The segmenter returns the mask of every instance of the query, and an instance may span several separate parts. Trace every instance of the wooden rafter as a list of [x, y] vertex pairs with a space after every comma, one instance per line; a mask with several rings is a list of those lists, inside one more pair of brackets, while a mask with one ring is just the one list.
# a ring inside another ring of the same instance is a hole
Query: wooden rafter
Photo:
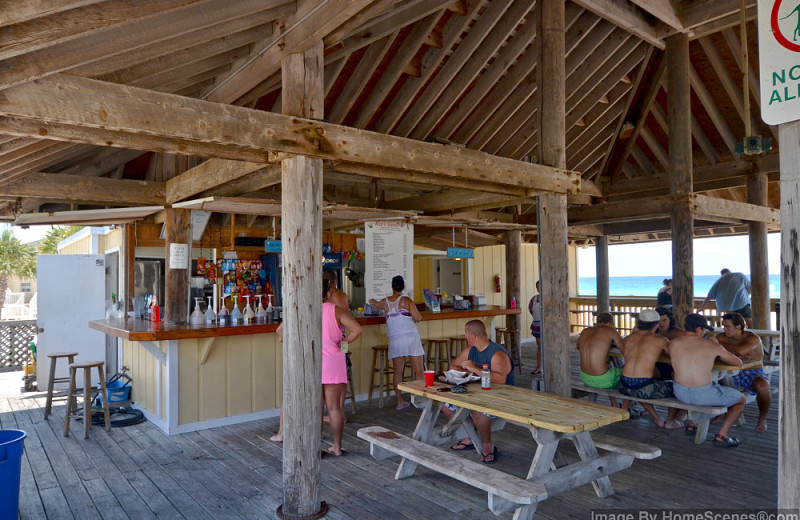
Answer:
[[632, 0], [630, 1], [674, 29], [681, 32], [687, 32], [672, 0]]
[[11, 196], [61, 200], [70, 199], [88, 203], [147, 205], [164, 204], [165, 188], [163, 183], [129, 180], [120, 180], [59, 174], [32, 173], [12, 183], [0, 187], [0, 196]]
[[735, 145], [736, 139], [723, 115], [712, 96], [699, 77], [693, 65], [689, 64], [690, 79], [690, 83], [695, 94], [697, 96], [723, 140], [728, 148], [731, 155], [735, 155]]

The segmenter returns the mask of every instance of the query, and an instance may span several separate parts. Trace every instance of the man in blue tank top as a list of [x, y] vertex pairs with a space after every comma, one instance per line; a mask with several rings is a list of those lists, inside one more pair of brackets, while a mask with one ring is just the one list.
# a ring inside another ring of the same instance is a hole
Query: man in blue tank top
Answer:
[[[451, 365], [452, 370], [466, 371], [477, 376], [481, 375], [483, 364], [487, 365], [491, 372], [491, 380], [493, 384], [503, 384], [514, 385], [514, 366], [510, 355], [501, 345], [489, 340], [484, 324], [479, 320], [471, 320], [465, 326], [465, 336], [468, 346], [453, 361]], [[482, 450], [481, 461], [488, 464], [496, 462], [497, 457], [497, 450], [493, 446], [491, 436], [491, 421], [494, 417], [490, 415], [478, 412], [471, 412], [472, 419], [482, 439]], [[462, 450], [472, 447], [471, 441], [466, 437], [450, 448], [454, 450]], [[441, 411], [448, 417], [452, 417], [457, 409], [453, 406], [445, 404]]]

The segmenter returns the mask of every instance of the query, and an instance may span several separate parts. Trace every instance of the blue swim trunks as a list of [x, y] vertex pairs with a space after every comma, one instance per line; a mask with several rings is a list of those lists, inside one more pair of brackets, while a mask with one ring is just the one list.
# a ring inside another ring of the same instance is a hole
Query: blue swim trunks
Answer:
[[722, 386], [715, 382], [709, 384], [701, 387], [685, 387], [676, 382], [673, 382], [673, 389], [676, 398], [685, 403], [703, 406], [722, 406], [729, 407], [735, 404], [741, 400], [743, 394], [731, 387]]
[[743, 370], [731, 377], [734, 386], [741, 388], [747, 391], [748, 394], [753, 395], [757, 394], [751, 388], [753, 382], [756, 378], [760, 377], [768, 380], [766, 375], [762, 369], [751, 369], [747, 370]]

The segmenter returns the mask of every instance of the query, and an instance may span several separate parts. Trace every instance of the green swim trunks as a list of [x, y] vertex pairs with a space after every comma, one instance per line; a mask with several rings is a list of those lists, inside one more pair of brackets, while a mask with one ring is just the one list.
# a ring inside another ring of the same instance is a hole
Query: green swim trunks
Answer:
[[580, 376], [583, 383], [587, 386], [600, 389], [617, 389], [622, 373], [622, 368], [612, 367], [605, 373], [599, 376], [595, 376], [589, 375], [581, 371]]

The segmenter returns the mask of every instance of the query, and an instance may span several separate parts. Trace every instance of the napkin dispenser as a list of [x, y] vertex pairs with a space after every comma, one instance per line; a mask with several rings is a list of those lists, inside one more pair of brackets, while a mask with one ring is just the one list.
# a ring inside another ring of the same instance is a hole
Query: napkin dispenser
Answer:
[[470, 308], [470, 301], [466, 299], [459, 299], [458, 297], [454, 300], [453, 304], [454, 310], [469, 310]]

